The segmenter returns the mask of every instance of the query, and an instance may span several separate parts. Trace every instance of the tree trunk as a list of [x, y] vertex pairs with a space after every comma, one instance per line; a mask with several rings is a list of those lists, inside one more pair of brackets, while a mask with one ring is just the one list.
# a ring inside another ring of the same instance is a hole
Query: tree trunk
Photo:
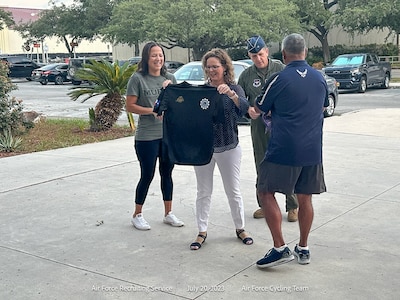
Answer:
[[65, 37], [67, 36], [64, 36], [62, 37], [65, 45], [70, 56], [71, 58], [73, 54], [73, 52], [71, 48], [67, 38]]
[[203, 55], [202, 51], [201, 50], [196, 48], [195, 46], [192, 51], [193, 55], [193, 60], [196, 61], [201, 60], [201, 59]]
[[135, 55], [133, 56], [139, 56], [140, 55], [139, 52], [140, 52], [139, 49], [139, 43], [136, 39], [135, 44]]
[[92, 129], [97, 129], [98, 131], [102, 131], [110, 129], [117, 121], [119, 116], [121, 115], [124, 104], [124, 99], [121, 95], [117, 94], [111, 95], [105, 95], [97, 104], [94, 110], [95, 118], [95, 125]]
[[310, 29], [309, 32], [311, 32], [321, 43], [323, 54], [323, 58], [325, 63], [330, 62], [330, 51], [328, 41], [328, 34], [329, 30], [324, 27], [323, 25], [319, 25], [314, 29]]
[[327, 35], [326, 37], [322, 39], [322, 42], [321, 40], [324, 61], [325, 63], [330, 62], [331, 59], [330, 54], [329, 43], [328, 45]]

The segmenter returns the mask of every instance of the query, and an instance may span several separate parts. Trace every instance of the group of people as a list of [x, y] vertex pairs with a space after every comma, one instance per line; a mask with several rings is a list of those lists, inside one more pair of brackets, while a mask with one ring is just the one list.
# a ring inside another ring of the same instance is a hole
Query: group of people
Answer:
[[[251, 119], [251, 132], [257, 176], [256, 186], [259, 209], [254, 212], [254, 218], [265, 218], [273, 239], [274, 246], [256, 265], [261, 268], [273, 266], [293, 260], [295, 255], [300, 264], [310, 263], [310, 255], [308, 247], [308, 237], [313, 219], [312, 194], [319, 194], [326, 191], [322, 165], [322, 139], [323, 111], [327, 104], [327, 86], [321, 74], [306, 63], [307, 50], [304, 38], [299, 33], [286, 36], [282, 43], [282, 56], [285, 64], [268, 57], [268, 49], [261, 36], [254, 36], [247, 40], [248, 54], [254, 64], [242, 73], [237, 84], [235, 81], [232, 60], [224, 49], [215, 48], [209, 51], [202, 57], [202, 66], [207, 80], [206, 84], [216, 89], [223, 103], [224, 119], [213, 124], [213, 153], [209, 164], [194, 166], [197, 181], [196, 214], [198, 233], [195, 239], [190, 245], [190, 250], [197, 250], [201, 248], [206, 239], [213, 186], [213, 175], [216, 164], [219, 169], [232, 216], [236, 236], [245, 245], [253, 245], [253, 239], [245, 229], [244, 207], [240, 187], [240, 168], [242, 153], [238, 136], [238, 119], [247, 114]], [[134, 227], [141, 230], [149, 230], [151, 225], [143, 218], [142, 208], [155, 173], [156, 165], [158, 160], [165, 214], [163, 222], [172, 226], [180, 227], [185, 225], [172, 211], [173, 180], [172, 173], [174, 165], [164, 153], [162, 119], [153, 109], [161, 90], [166, 88], [169, 84], [177, 84], [173, 74], [168, 73], [164, 64], [165, 56], [162, 46], [154, 42], [149, 42], [144, 47], [138, 69], [130, 78], [127, 89], [126, 110], [139, 115], [138, 125], [135, 136], [135, 149], [140, 165], [140, 179], [136, 187], [135, 208], [131, 221]], [[289, 221], [299, 221], [300, 238], [292, 253], [284, 241], [281, 228], [282, 216], [275, 196], [276, 192], [285, 194]], [[266, 126], [267, 119], [271, 119], [271, 124]]]

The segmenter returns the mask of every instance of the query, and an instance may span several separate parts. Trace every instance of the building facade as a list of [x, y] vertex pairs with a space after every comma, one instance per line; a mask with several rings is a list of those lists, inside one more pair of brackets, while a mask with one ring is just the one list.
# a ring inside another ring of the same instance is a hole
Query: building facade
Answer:
[[[0, 55], [25, 55], [40, 62], [47, 62], [46, 59], [52, 60], [58, 58], [62, 59], [70, 57], [70, 55], [64, 41], [54, 37], [50, 38], [46, 38], [42, 41], [33, 42], [28, 44], [21, 36], [19, 33], [11, 28], [6, 27], [0, 31]], [[112, 55], [112, 45], [109, 43], [105, 43], [100, 40], [95, 40], [92, 42], [83, 40], [79, 42], [77, 47], [74, 47], [74, 51], [73, 55], [81, 56], [81, 54], [96, 53], [104, 55]], [[43, 10], [38, 9], [5, 7], [0, 7], [3, 10], [11, 13], [16, 24], [37, 20], [41, 11]], [[68, 41], [72, 42], [72, 37], [67, 37]]]

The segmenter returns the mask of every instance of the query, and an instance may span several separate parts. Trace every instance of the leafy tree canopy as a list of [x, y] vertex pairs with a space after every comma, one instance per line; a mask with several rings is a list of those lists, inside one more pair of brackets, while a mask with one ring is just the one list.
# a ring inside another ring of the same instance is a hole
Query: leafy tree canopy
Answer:
[[106, 35], [109, 40], [132, 45], [139, 41], [154, 40], [160, 42], [167, 48], [172, 48], [178, 46], [184, 48], [189, 48], [193, 50], [193, 58], [197, 60], [208, 50], [215, 47], [225, 48], [243, 46], [248, 37], [255, 34], [260, 34], [268, 41], [280, 41], [285, 34], [300, 30], [300, 25], [295, 16], [296, 6], [285, 0], [216, 0], [212, 1], [206, 0], [152, 0], [139, 0], [135, 1], [124, 1], [115, 6], [110, 23], [102, 32]]
[[400, 33], [400, 0], [341, 0], [340, 13], [336, 20], [336, 24], [342, 24], [345, 30], [352, 32], [356, 32], [365, 33], [373, 29], [383, 29], [388, 28], [396, 33]]
[[44, 10], [37, 21], [24, 24], [15, 27], [27, 41], [41, 41], [48, 37], [56, 37], [63, 41], [70, 54], [72, 50], [68, 37], [73, 41], [81, 39], [92, 40], [99, 37], [100, 29], [108, 23], [110, 19], [114, 1], [104, 0], [75, 0], [73, 4], [67, 7], [63, 4], [56, 6], [54, 2], [52, 8], [48, 10]]
[[4, 29], [5, 26], [7, 26], [9, 27], [15, 24], [15, 22], [13, 20], [12, 16], [10, 12], [7, 12], [1, 9], [0, 10], [0, 30]]
[[334, 23], [336, 16], [339, 0], [289, 0], [298, 6], [297, 14], [299, 18], [302, 25], [303, 29], [313, 34], [321, 43], [323, 51], [324, 60], [325, 62], [330, 61], [330, 56], [328, 40], [328, 34]]

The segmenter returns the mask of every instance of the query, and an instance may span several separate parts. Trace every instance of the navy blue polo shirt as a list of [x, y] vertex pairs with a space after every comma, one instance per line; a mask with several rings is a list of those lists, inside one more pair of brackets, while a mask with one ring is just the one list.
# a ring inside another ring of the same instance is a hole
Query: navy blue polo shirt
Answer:
[[160, 114], [164, 111], [163, 124], [163, 141], [167, 148], [169, 158], [173, 163], [183, 165], [204, 165], [210, 162], [214, 151], [214, 129], [213, 124], [224, 121], [223, 102], [215, 87], [205, 85], [195, 86], [184, 82], [180, 84], [170, 84], [161, 93], [159, 99], [159, 108], [155, 110]]
[[304, 60], [290, 62], [284, 70], [274, 75], [268, 80], [263, 89], [263, 93], [258, 96], [256, 100], [257, 107], [264, 112], [271, 111], [272, 120], [271, 137], [265, 159], [270, 162], [278, 164], [294, 166], [309, 166], [322, 163], [322, 144], [323, 108], [328, 106], [328, 93], [326, 81], [319, 72], [308, 65]]

